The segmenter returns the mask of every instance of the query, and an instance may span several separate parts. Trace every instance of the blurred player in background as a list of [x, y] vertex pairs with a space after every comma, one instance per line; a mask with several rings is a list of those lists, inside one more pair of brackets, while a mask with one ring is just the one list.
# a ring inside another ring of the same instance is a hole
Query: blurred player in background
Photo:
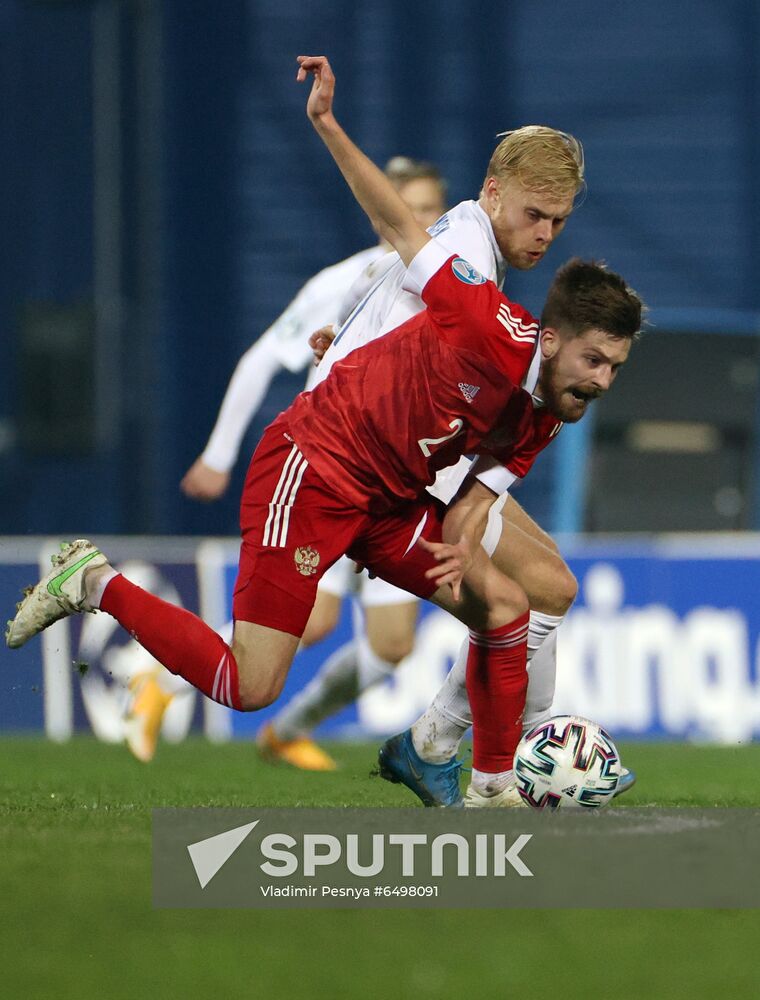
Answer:
[[[325, 639], [337, 626], [342, 598], [354, 592], [361, 606], [354, 639], [340, 647], [324, 663], [318, 680], [313, 680], [296, 700], [259, 733], [257, 742], [266, 759], [277, 759], [308, 770], [332, 770], [336, 762], [308, 737], [309, 730], [323, 718], [355, 700], [360, 691], [386, 678], [413, 648], [418, 603], [410, 594], [365, 573], [357, 578], [352, 561], [344, 557], [329, 570], [320, 581], [317, 600], [301, 642], [305, 648]], [[297, 372], [312, 366], [305, 387], [313, 385], [317, 375], [308, 336], [319, 327], [341, 323], [396, 257], [388, 257], [391, 245], [381, 242], [325, 269], [308, 281], [285, 311], [242, 357], [231, 379], [206, 448], [184, 476], [180, 487], [187, 496], [203, 501], [214, 501], [227, 490], [245, 431], [262, 404], [273, 378], [282, 370]], [[384, 171], [423, 228], [431, 227], [446, 210], [446, 182], [433, 164], [397, 155], [387, 163]], [[142, 730], [143, 760], [151, 745], [154, 751], [162, 715], [168, 703], [160, 674], [141, 680], [128, 712], [132, 732]]]

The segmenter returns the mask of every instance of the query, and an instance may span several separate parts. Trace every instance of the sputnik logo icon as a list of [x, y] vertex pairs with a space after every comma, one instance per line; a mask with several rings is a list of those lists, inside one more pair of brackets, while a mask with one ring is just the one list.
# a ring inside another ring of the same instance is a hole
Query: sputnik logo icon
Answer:
[[208, 884], [244, 841], [260, 820], [256, 820], [251, 823], [238, 827], [192, 844], [187, 847], [197, 877], [202, 890]]

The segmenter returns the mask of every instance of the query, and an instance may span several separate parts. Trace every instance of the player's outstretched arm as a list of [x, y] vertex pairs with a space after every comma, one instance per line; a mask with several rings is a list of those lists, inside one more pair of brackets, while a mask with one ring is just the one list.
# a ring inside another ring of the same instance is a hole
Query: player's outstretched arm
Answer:
[[382, 172], [349, 138], [336, 120], [332, 111], [335, 79], [327, 58], [323, 56], [297, 56], [299, 66], [297, 80], [303, 83], [311, 73], [313, 82], [307, 105], [308, 117], [331, 153], [358, 202], [366, 213], [378, 235], [392, 245], [407, 266], [430, 238], [426, 232], [416, 221], [411, 211]]
[[231, 470], [235, 464], [244, 434], [263, 401], [274, 377], [283, 366], [273, 344], [274, 338], [273, 327], [270, 327], [241, 358], [229, 383], [212, 432], [204, 451], [193, 464], [180, 482], [180, 489], [188, 497], [206, 502], [216, 500], [224, 494], [229, 486]]

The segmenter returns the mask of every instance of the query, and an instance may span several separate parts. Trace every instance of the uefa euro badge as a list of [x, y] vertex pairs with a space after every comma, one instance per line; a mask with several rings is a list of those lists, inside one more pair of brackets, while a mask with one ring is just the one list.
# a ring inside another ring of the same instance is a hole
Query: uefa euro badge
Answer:
[[297, 548], [294, 555], [295, 565], [298, 572], [307, 577], [315, 574], [320, 561], [320, 556], [316, 549], [308, 545]]
[[454, 275], [461, 281], [466, 284], [477, 285], [485, 283], [486, 279], [467, 261], [460, 257], [458, 257], [453, 260], [451, 265]]

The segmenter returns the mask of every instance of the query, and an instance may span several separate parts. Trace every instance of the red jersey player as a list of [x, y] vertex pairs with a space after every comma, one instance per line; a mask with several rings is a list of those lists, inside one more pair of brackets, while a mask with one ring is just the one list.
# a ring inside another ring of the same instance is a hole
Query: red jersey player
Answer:
[[[423, 492], [437, 471], [465, 453], [493, 454], [521, 475], [564, 420], [579, 420], [591, 399], [607, 389], [627, 355], [640, 320], [640, 302], [620, 279], [595, 265], [581, 265], [583, 294], [599, 305], [601, 319], [580, 329], [545, 328], [539, 339], [538, 323], [460, 259], [441, 251], [416, 221], [382, 173], [353, 145], [332, 116], [333, 75], [323, 57], [300, 57], [299, 80], [315, 74], [308, 114], [381, 236], [386, 235], [408, 267], [408, 286], [422, 296], [429, 308], [392, 333], [344, 359], [312, 394], [304, 394], [268, 428], [252, 460], [241, 503], [242, 547], [234, 600], [235, 631], [231, 647], [193, 615], [141, 590], [116, 573], [92, 544], [81, 540], [64, 550], [52, 572], [25, 599], [7, 633], [8, 644], [16, 647], [63, 615], [99, 608], [113, 616], [170, 670], [180, 674], [212, 698], [242, 711], [269, 705], [279, 694], [313, 603], [318, 576], [345, 551], [387, 579], [439, 604], [468, 625], [472, 637], [466, 680], [474, 719], [474, 766], [486, 776], [508, 772], [519, 733], [526, 681], [527, 598], [518, 586], [496, 571], [478, 544], [493, 496], [471, 491], [464, 501], [471, 510], [454, 545], [442, 541], [443, 508]], [[519, 385], [538, 345], [543, 357], [540, 406]], [[566, 274], [554, 301], [574, 292], [578, 276]]]

